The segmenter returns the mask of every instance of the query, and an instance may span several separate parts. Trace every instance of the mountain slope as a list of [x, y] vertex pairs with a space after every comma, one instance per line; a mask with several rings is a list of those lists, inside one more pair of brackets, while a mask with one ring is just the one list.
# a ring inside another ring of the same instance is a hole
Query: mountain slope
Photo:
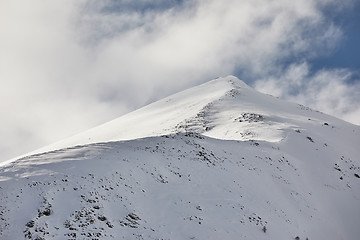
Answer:
[[73, 137], [46, 147], [24, 157], [3, 165], [0, 169], [0, 239], [266, 239], [358, 239], [360, 235], [358, 224], [360, 220], [360, 164], [359, 157], [360, 127], [296, 104], [284, 102], [273, 97], [256, 92], [234, 77], [217, 79], [169, 97], [98, 127]]

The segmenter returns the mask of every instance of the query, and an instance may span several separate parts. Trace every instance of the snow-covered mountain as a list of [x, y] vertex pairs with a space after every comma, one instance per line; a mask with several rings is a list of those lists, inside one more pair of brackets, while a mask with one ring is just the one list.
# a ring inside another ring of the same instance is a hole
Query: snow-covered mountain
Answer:
[[234, 76], [217, 79], [171, 96], [95, 128], [2, 164], [0, 168], [0, 239], [210, 239], [360, 239], [360, 127], [297, 104], [285, 102], [271, 96], [257, 92]]

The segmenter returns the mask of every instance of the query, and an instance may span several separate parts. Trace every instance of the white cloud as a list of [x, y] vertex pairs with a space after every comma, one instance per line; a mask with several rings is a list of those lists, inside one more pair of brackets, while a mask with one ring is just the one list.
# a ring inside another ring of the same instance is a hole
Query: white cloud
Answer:
[[299, 103], [335, 116], [353, 123], [360, 125], [360, 95], [358, 94], [360, 91], [360, 85], [359, 80], [349, 84], [352, 74], [349, 70], [343, 69], [339, 69], [321, 70], [314, 74], [311, 74], [307, 63], [302, 63], [300, 64], [294, 64], [288, 67], [285, 71], [286, 72], [279, 75], [259, 80], [255, 83], [255, 88], [260, 91], [291, 101]]
[[[64, 137], [120, 115], [135, 108], [179, 90], [216, 77], [240, 71], [251, 79], [263, 79], [267, 76], [280, 76], [283, 71], [283, 63], [298, 58], [314, 57], [334, 47], [342, 36], [342, 30], [323, 17], [322, 8], [337, 1], [333, 0], [272, 1], [266, 0], [220, 1], [210, 0], [184, 1], [171, 7], [168, 0], [149, 5], [150, 1], [139, 1], [136, 6], [132, 1], [96, 1], [92, 0], [70, 1], [33, 1], [5, 0], [0, 3], [0, 37], [1, 41], [0, 74], [2, 85], [0, 89], [0, 101], [3, 112], [0, 124], [0, 161]], [[304, 81], [296, 75], [295, 66], [293, 71], [287, 71], [293, 82], [284, 90], [303, 85]], [[348, 116], [354, 113], [347, 109]], [[304, 77], [308, 80], [308, 73], [304, 73]]]

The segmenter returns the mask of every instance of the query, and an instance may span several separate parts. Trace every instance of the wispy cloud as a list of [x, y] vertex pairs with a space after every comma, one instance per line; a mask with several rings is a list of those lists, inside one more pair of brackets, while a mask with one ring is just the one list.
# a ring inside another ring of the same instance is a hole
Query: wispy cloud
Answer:
[[299, 64], [292, 64], [287, 69], [276, 76], [272, 76], [256, 81], [255, 88], [261, 91], [290, 101], [297, 102], [321, 111], [328, 113], [356, 124], [360, 124], [360, 94], [360, 81], [349, 81], [352, 77], [352, 72], [345, 69], [326, 69], [320, 70], [315, 73], [311, 73], [309, 66], [306, 62]]
[[[314, 98], [328, 94], [332, 84], [338, 83], [346, 89], [339, 95], [346, 103], [333, 108], [318, 99], [316, 107], [339, 116], [345, 112], [350, 120], [356, 119], [356, 98], [345, 93], [354, 94], [346, 82], [345, 70], [325, 70], [314, 74], [309, 72], [309, 65], [301, 63], [331, 50], [343, 37], [342, 30], [323, 14], [323, 10], [339, 2], [334, 0], [271, 1], [267, 0], [219, 1], [212, 0], [154, 1], [97, 1], [93, 0], [50, 2], [36, 1], [26, 2], [15, 0], [2, 2], [0, 9], [1, 46], [0, 65], [0, 77], [2, 84], [0, 91], [0, 100], [3, 111], [0, 127], [0, 151], [3, 159], [51, 142], [115, 117], [174, 92], [221, 75], [237, 74], [250, 84], [269, 92], [272, 83], [279, 83], [272, 94], [305, 102], [305, 90], [312, 89]], [[331, 76], [331, 81], [325, 76]]]

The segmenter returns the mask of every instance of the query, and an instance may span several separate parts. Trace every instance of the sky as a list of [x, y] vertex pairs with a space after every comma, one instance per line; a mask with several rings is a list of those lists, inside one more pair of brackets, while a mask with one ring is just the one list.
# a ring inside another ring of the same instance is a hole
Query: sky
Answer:
[[56, 0], [52, 1], [36, 0], [31, 1], [5, 0], [0, 2], [0, 108], [2, 113], [0, 120], [0, 162], [57, 141], [113, 119], [166, 96], [221, 76], [235, 75], [257, 90], [290, 101], [297, 102], [356, 124], [360, 124], [360, 16], [360, 2], [355, 0], [301, 0], [297, 1], [279, 0], [159, 0], [155, 1], [145, 0], [132, 1], [128, 0]]

